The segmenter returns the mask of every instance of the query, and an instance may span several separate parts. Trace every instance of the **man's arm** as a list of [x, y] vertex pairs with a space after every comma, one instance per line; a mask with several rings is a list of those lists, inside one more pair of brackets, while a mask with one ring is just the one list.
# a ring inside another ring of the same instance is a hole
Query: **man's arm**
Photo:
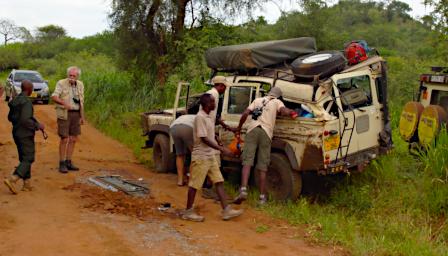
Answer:
[[80, 85], [80, 89], [79, 93], [80, 97], [80, 124], [83, 125], [84, 123], [85, 118], [84, 111], [84, 86], [81, 82]]
[[58, 104], [63, 105], [65, 109], [70, 110], [70, 108], [71, 108], [69, 104], [60, 98], [61, 92], [62, 94], [62, 89], [59, 83], [57, 83], [56, 86], [55, 90], [52, 95], [51, 98], [52, 100]]
[[227, 148], [223, 146], [220, 146], [213, 141], [209, 139], [206, 137], [201, 137], [201, 141], [205, 144], [212, 148], [220, 151], [224, 154], [226, 155], [233, 156], [233, 153]]
[[29, 129], [34, 130], [38, 130], [42, 128], [43, 130], [43, 125], [39, 124], [37, 120], [33, 117], [32, 103], [31, 102], [27, 102], [29, 103], [26, 103], [22, 106], [21, 111], [19, 122], [20, 125]]
[[248, 116], [252, 113], [252, 110], [248, 108], [243, 112], [243, 113], [240, 119], [240, 120], [239, 124], [237, 128], [237, 132], [240, 132], [243, 125], [246, 121]]
[[[286, 107], [281, 107], [279, 112], [281, 116], [290, 116], [294, 118], [297, 117], [297, 113], [293, 110]], [[292, 116], [296, 115], [295, 116], [295, 117]]]

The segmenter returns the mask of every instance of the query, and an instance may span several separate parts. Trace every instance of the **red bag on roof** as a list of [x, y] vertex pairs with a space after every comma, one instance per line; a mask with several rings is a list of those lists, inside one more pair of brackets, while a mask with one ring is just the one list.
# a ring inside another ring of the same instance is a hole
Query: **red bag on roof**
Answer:
[[352, 41], [346, 46], [345, 51], [345, 55], [349, 65], [354, 65], [359, 63], [368, 59], [367, 52], [368, 48], [367, 50], [364, 46], [364, 43], [360, 41]]

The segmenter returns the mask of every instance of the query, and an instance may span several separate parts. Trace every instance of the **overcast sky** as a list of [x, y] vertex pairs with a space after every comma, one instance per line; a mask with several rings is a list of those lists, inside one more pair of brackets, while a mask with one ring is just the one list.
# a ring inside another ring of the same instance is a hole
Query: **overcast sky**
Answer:
[[[107, 15], [110, 10], [110, 0], [0, 0], [0, 19], [9, 19], [15, 22], [19, 26], [23, 26], [32, 31], [37, 27], [51, 24], [55, 24], [63, 27], [67, 30], [68, 35], [79, 38], [101, 32], [109, 28], [109, 23]], [[280, 15], [281, 11], [290, 11], [299, 8], [297, 1], [289, 0], [275, 0], [276, 4], [272, 3], [266, 4], [264, 10], [258, 10], [254, 12], [254, 16], [265, 16], [268, 22], [272, 23], [276, 21]], [[420, 17], [430, 12], [426, 7], [420, 3], [424, 0], [400, 0], [409, 4], [413, 10], [411, 15], [415, 17]]]

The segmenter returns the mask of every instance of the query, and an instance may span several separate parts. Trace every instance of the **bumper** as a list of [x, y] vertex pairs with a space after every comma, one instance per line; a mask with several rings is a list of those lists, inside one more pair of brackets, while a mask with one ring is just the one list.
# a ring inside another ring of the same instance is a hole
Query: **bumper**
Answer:
[[29, 96], [29, 99], [33, 101], [48, 101], [50, 97], [49, 94], [50, 93], [33, 92], [32, 95]]

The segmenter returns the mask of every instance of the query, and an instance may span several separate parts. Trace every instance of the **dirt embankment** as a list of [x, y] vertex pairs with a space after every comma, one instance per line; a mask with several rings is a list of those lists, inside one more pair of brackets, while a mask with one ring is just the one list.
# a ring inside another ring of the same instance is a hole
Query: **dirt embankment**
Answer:
[[[333, 255], [342, 254], [336, 249], [311, 245], [304, 240], [305, 233], [299, 228], [287, 226], [284, 222], [272, 219], [244, 205], [246, 213], [238, 219], [226, 222], [219, 219], [220, 206], [212, 201], [197, 197], [196, 205], [207, 220], [203, 223], [194, 223], [182, 221], [173, 213], [161, 213], [156, 209], [160, 202], [169, 202], [176, 208], [183, 209], [186, 198], [186, 187], [177, 188], [175, 175], [154, 173], [137, 163], [130, 150], [119, 143], [103, 135], [88, 124], [82, 127], [82, 135], [76, 149], [74, 161], [82, 170], [64, 175], [57, 172], [58, 140], [56, 133], [55, 113], [52, 106], [35, 105], [35, 111], [38, 119], [46, 125], [49, 138], [46, 142], [39, 133], [36, 137], [37, 153], [32, 172], [33, 192], [23, 192], [16, 196], [10, 195], [4, 186], [0, 185], [0, 255], [148, 255]], [[150, 184], [151, 196], [146, 198], [132, 198], [124, 194], [108, 192], [88, 185], [85, 181], [88, 176], [104, 174], [117, 174], [132, 178], [142, 178]], [[11, 127], [7, 119], [8, 106], [1, 101], [0, 106], [0, 177], [7, 177], [17, 164], [17, 153], [10, 133]], [[261, 225], [269, 227], [266, 232], [259, 233], [255, 230]]]

